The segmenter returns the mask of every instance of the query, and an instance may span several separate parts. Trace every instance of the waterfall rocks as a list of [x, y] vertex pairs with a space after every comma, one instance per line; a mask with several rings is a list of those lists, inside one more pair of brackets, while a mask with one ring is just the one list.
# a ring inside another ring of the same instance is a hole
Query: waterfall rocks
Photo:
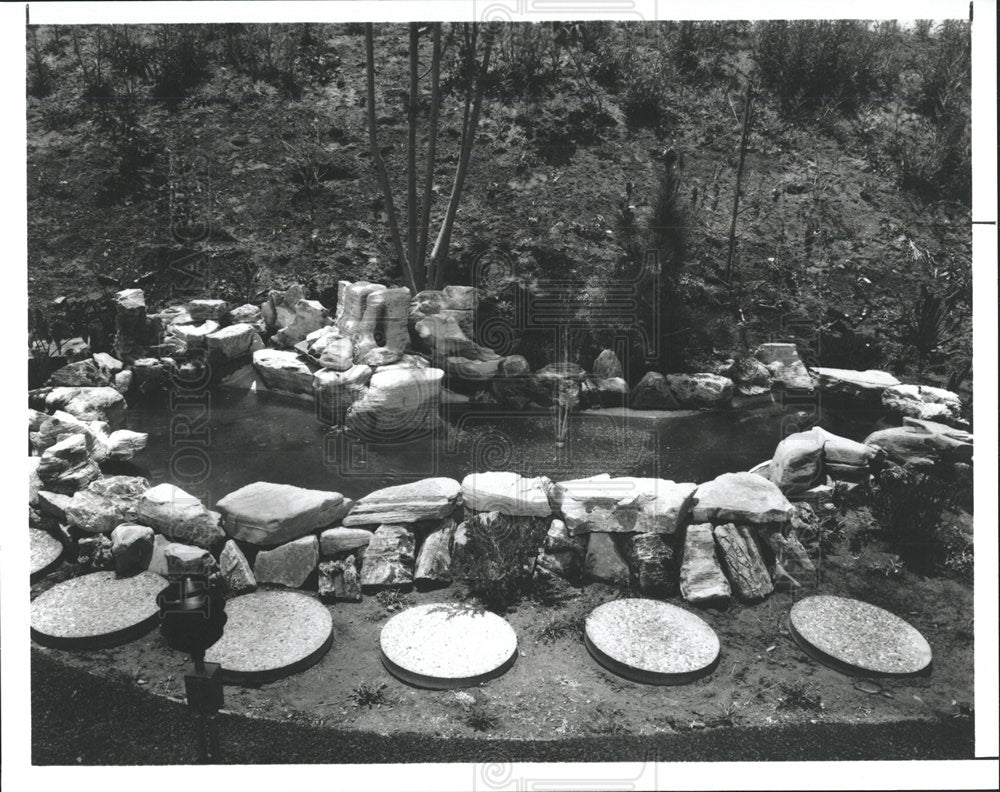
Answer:
[[556, 483], [552, 489], [552, 501], [563, 516], [572, 535], [589, 532], [649, 532], [674, 534], [688, 512], [692, 496], [698, 486], [693, 483], [681, 483], [655, 478], [612, 477], [606, 474], [592, 477]]
[[765, 365], [774, 383], [789, 391], [812, 393], [814, 389], [813, 380], [801, 359], [794, 343], [766, 343], [761, 345], [755, 350], [754, 357]]
[[314, 490], [268, 482], [254, 482], [226, 495], [215, 504], [222, 517], [222, 527], [231, 538], [264, 546], [271, 546], [285, 543], [334, 524], [341, 520], [351, 506], [340, 493]]
[[527, 478], [512, 472], [471, 473], [462, 480], [461, 489], [464, 506], [474, 511], [496, 511], [513, 516], [535, 516], [546, 517], [551, 514], [548, 492], [551, 487], [551, 481], [546, 477]]
[[385, 524], [406, 524], [427, 520], [437, 520], [451, 515], [461, 498], [461, 485], [452, 478], [436, 477], [377, 490], [357, 500], [348, 514], [341, 522], [346, 527]]
[[150, 526], [173, 541], [190, 543], [206, 549], [226, 538], [219, 524], [218, 514], [208, 510], [200, 500], [172, 484], [164, 483], [143, 492], [139, 501], [136, 521]]
[[694, 523], [713, 523], [732, 522], [752, 524], [788, 523], [795, 509], [775, 484], [755, 474], [739, 472], [723, 474], [712, 481], [700, 485], [695, 489], [691, 517]]
[[901, 464], [912, 464], [919, 467], [931, 467], [940, 461], [951, 464], [968, 462], [972, 459], [973, 435], [966, 431], [936, 422], [904, 417], [903, 426], [876, 431], [865, 439], [865, 444], [883, 449], [891, 461]]

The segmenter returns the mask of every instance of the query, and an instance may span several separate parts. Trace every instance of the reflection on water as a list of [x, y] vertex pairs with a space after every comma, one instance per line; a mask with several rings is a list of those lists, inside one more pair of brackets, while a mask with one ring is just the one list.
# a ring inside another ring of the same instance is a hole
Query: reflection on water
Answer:
[[[317, 422], [310, 404], [273, 394], [222, 390], [211, 393], [207, 416], [188, 414], [180, 407], [135, 408], [129, 411], [129, 428], [149, 433], [149, 447], [134, 460], [155, 484], [169, 480], [212, 505], [230, 491], [258, 480], [338, 491], [354, 499], [380, 487], [431, 476], [449, 476], [460, 480], [471, 471], [512, 470], [527, 475], [547, 475], [556, 480], [606, 473], [702, 482], [725, 472], [745, 470], [770, 457], [776, 444], [795, 422], [793, 413], [777, 404], [722, 411], [707, 411], [654, 419], [648, 414], [578, 413], [571, 417], [568, 443], [561, 449], [554, 445], [554, 417], [550, 414], [475, 412], [451, 415], [447, 431], [404, 444], [374, 446]], [[177, 430], [184, 423], [186, 434]]]

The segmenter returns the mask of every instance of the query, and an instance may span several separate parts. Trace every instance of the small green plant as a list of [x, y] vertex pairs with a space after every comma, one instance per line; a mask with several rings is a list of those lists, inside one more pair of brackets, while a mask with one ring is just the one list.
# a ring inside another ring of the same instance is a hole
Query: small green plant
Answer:
[[800, 710], [817, 712], [823, 710], [823, 703], [820, 695], [809, 690], [805, 682], [801, 681], [794, 682], [784, 682], [780, 684], [781, 695], [776, 708], [780, 710]]
[[352, 692], [351, 697], [356, 707], [366, 707], [370, 709], [373, 707], [379, 707], [387, 703], [387, 697], [386, 692], [387, 684], [383, 683], [376, 685], [372, 683], [362, 682], [355, 687]]
[[489, 711], [488, 706], [486, 702], [477, 700], [474, 704], [470, 705], [466, 711], [463, 719], [464, 723], [475, 731], [480, 732], [485, 732], [494, 729], [499, 723], [500, 719], [496, 714]]
[[587, 722], [587, 728], [591, 733], [604, 735], [625, 733], [627, 730], [624, 724], [625, 714], [621, 709], [604, 704], [598, 704], [591, 713]]
[[907, 566], [917, 572], [926, 573], [937, 569], [945, 558], [945, 544], [941, 535], [942, 513], [951, 505], [952, 495], [943, 479], [932, 474], [919, 472], [911, 468], [889, 467], [881, 473], [871, 496], [871, 510], [881, 529], [882, 535]]
[[548, 621], [538, 632], [538, 640], [544, 643], [551, 643], [558, 640], [582, 636], [584, 618], [582, 614], [556, 616]]

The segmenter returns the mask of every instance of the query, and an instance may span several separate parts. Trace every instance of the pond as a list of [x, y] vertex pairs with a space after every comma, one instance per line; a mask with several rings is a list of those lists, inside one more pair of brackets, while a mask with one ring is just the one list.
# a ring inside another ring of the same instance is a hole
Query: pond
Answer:
[[[211, 504], [235, 489], [258, 480], [336, 491], [354, 499], [378, 488], [432, 476], [447, 476], [460, 480], [471, 471], [508, 470], [560, 480], [604, 473], [704, 482], [724, 472], [746, 470], [771, 457], [775, 446], [787, 433], [807, 428], [810, 414], [776, 402], [767, 396], [728, 410], [659, 412], [606, 409], [572, 414], [568, 440], [562, 449], [554, 445], [554, 416], [544, 412], [515, 412], [498, 408], [449, 410], [444, 430], [402, 444], [368, 443], [318, 421], [309, 403], [273, 393], [219, 389], [201, 394], [200, 400], [129, 409], [128, 428], [150, 434], [147, 449], [133, 461], [154, 483], [169, 481]], [[848, 431], [823, 422], [831, 430], [862, 438], [871, 428]]]

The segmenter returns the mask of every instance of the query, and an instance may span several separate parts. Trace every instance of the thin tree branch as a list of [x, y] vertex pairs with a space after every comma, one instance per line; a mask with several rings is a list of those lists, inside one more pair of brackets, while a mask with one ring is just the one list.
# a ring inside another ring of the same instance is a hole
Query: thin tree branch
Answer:
[[737, 171], [730, 232], [725, 281], [732, 286], [732, 276], [736, 236], [736, 229], [739, 206], [740, 191], [749, 132], [749, 124], [753, 94], [752, 89], [752, 83], [748, 82], [745, 96], [743, 126], [740, 144], [740, 154]]
[[415, 270], [425, 273], [425, 288], [428, 283], [433, 285], [434, 279], [428, 265], [427, 253], [435, 163], [436, 148], [438, 133], [440, 94], [440, 69], [442, 53], [441, 40], [441, 23], [434, 23], [433, 28], [433, 44], [431, 72], [431, 106], [427, 148], [425, 178], [422, 201], [422, 211], [418, 260], [414, 265]]
[[417, 23], [413, 22], [409, 24], [409, 78], [408, 111], [407, 166], [407, 252], [408, 260], [414, 268], [413, 277], [421, 286], [424, 279], [423, 270], [419, 267], [417, 246], [418, 236], [417, 219], [418, 215], [417, 198], [417, 177], [416, 154], [418, 114], [418, 82], [419, 28]]

